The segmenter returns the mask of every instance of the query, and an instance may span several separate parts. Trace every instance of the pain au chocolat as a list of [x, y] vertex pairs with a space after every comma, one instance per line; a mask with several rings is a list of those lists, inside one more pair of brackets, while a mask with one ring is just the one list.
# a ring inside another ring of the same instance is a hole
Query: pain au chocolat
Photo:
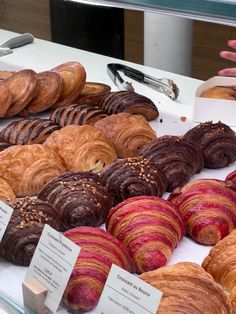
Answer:
[[139, 152], [143, 147], [151, 142], [156, 138], [156, 134], [154, 130], [150, 127], [147, 121], [143, 116], [139, 115], [135, 115], [128, 113], [122, 112], [124, 113], [114, 114], [103, 119], [95, 123], [95, 127], [103, 131], [113, 144], [119, 158], [133, 157], [138, 156]]
[[12, 122], [0, 132], [0, 137], [8, 143], [16, 145], [35, 144], [42, 144], [46, 140], [49, 135], [55, 131], [60, 129], [60, 126], [47, 119], [33, 118], [23, 118], [25, 119], [17, 120]]
[[99, 172], [102, 168], [111, 163], [115, 161], [117, 157], [115, 150], [111, 142], [105, 134], [97, 128], [93, 126], [89, 125], [79, 126], [73, 125], [69, 125], [64, 127], [59, 130], [52, 133], [43, 144], [54, 149], [59, 156], [61, 156], [67, 170], [68, 171], [86, 171]]
[[102, 109], [110, 115], [119, 113], [124, 112], [135, 114], [140, 114], [144, 116], [148, 121], [156, 119], [159, 115], [158, 109], [152, 101], [148, 98], [144, 96], [131, 91], [120, 91], [116, 92], [112, 92], [104, 97], [100, 100], [99, 105]]
[[83, 227], [79, 227], [66, 231], [63, 235], [81, 247], [80, 253], [77, 260], [63, 296], [63, 302], [67, 309], [72, 313], [83, 313], [92, 310], [98, 302], [104, 286], [112, 264], [114, 264], [124, 269], [129, 272], [134, 272], [133, 264], [127, 250], [124, 245], [105, 231], [99, 228], [98, 227]]
[[181, 262], [174, 265], [163, 267], [159, 269], [141, 274], [139, 278], [161, 291], [163, 294], [158, 308], [156, 314], [171, 314], [175, 313], [188, 314], [233, 314], [233, 313], [229, 298], [227, 294], [221, 286], [215, 282], [213, 278], [197, 264], [188, 262]]
[[202, 170], [204, 163], [203, 157], [199, 146], [193, 142], [189, 142], [185, 140], [180, 137], [174, 136], [162, 136], [153, 141], [148, 145], [147, 145], [140, 151], [140, 155], [149, 160], [157, 164], [160, 168], [166, 175], [168, 182], [167, 190], [170, 192], [174, 190], [175, 188], [180, 187], [187, 183], [192, 176]]
[[189, 183], [180, 189], [176, 189], [169, 197], [169, 200], [178, 207], [187, 226], [187, 234], [191, 236], [193, 239], [202, 244], [209, 245], [213, 245], [226, 236], [236, 227], [236, 193], [231, 189], [227, 187], [224, 181], [211, 179], [201, 179]]
[[166, 189], [167, 185], [167, 179], [164, 173], [156, 164], [144, 158], [140, 157], [134, 157], [130, 158], [121, 159], [109, 165], [102, 170], [100, 174], [101, 181], [113, 198], [113, 203], [117, 204], [128, 198], [141, 195], [145, 195], [162, 196]]
[[59, 176], [50, 181], [41, 191], [38, 196], [41, 199], [47, 201], [54, 206], [58, 213], [62, 222], [63, 229], [66, 230], [82, 225], [99, 226], [105, 221], [108, 213], [112, 206], [112, 200], [106, 189], [102, 185], [99, 177], [96, 173], [85, 172], [66, 173]]
[[0, 153], [0, 173], [2, 178], [6, 180], [13, 190], [17, 197], [29, 196], [38, 194], [44, 185], [53, 178], [65, 172], [65, 169], [59, 156], [49, 147], [39, 144], [34, 144], [30, 145], [15, 145], [6, 149]]
[[236, 160], [236, 136], [234, 131], [230, 127], [225, 124], [220, 122], [216, 123], [208, 122], [204, 122], [206, 123], [201, 123], [195, 127], [191, 129], [183, 136], [186, 141], [192, 141], [198, 144], [200, 147], [204, 157], [204, 167], [212, 169], [221, 168], [227, 166]]
[[10, 204], [14, 210], [2, 240], [0, 243], [0, 256], [13, 263], [26, 266], [29, 265], [32, 258], [38, 242], [45, 224], [49, 225], [55, 229], [60, 231], [60, 221], [58, 216], [52, 205], [48, 204], [47, 202], [36, 199], [27, 197], [16, 201]]

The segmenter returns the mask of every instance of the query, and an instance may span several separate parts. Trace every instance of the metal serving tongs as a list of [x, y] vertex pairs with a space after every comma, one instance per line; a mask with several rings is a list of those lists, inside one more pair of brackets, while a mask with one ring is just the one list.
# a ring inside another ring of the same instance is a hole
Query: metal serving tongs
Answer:
[[167, 96], [173, 100], [176, 100], [179, 94], [179, 89], [175, 83], [171, 80], [166, 78], [158, 79], [128, 66], [116, 63], [111, 63], [107, 65], [108, 74], [116, 85], [121, 89], [130, 91], [134, 91], [133, 84], [129, 82], [125, 82], [121, 76], [118, 71], [122, 72], [127, 76], [158, 91], [159, 92], [163, 93]]

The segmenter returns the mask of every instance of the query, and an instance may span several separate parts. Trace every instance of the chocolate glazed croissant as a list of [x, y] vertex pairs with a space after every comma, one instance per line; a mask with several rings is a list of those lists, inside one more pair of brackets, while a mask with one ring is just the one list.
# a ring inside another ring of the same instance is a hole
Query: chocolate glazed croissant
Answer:
[[163, 294], [160, 304], [156, 313], [159, 314], [171, 314], [175, 313], [188, 314], [233, 314], [229, 299], [222, 287], [213, 280], [213, 278], [198, 265], [194, 263], [186, 262], [183, 262], [141, 274], [139, 278], [160, 290]]
[[204, 163], [202, 154], [198, 145], [192, 142], [188, 142], [183, 139], [179, 137], [173, 136], [162, 136], [143, 148], [140, 153], [141, 156], [148, 159], [153, 162], [155, 162], [166, 175], [168, 182], [167, 190], [170, 192], [174, 190], [176, 187], [180, 187], [187, 183], [192, 176], [196, 173], [201, 171]]
[[142, 195], [146, 195], [161, 196], [165, 192], [167, 185], [167, 179], [165, 175], [156, 164], [146, 159], [139, 157], [133, 157], [119, 160], [103, 169], [100, 175], [101, 181], [102, 183], [113, 197], [113, 202], [115, 205], [126, 199], [130, 197]]
[[229, 295], [233, 309], [236, 313], [236, 275], [235, 277], [236, 269], [236, 230], [233, 230], [230, 234], [222, 240], [217, 243], [210, 251], [209, 255], [203, 260], [202, 266], [215, 280], [217, 282], [229, 293]]
[[152, 140], [156, 139], [156, 135], [152, 128], [149, 125], [146, 119], [142, 116], [137, 115], [133, 115], [129, 113], [125, 113], [114, 114], [96, 122], [95, 126], [106, 134], [109, 139], [111, 140], [115, 147], [118, 157], [122, 158], [138, 156], [139, 151], [146, 145], [150, 143]]
[[187, 227], [187, 233], [198, 242], [207, 245], [213, 245], [226, 236], [236, 227], [236, 193], [225, 185], [225, 181], [210, 179], [202, 179], [189, 183], [181, 189], [177, 189], [169, 196], [169, 200], [178, 207], [181, 212]]
[[49, 135], [55, 131], [61, 128], [50, 120], [46, 119], [34, 118], [31, 119], [27, 118], [19, 120], [12, 122], [0, 132], [0, 137], [5, 141], [12, 144], [24, 145], [25, 144], [42, 144], [46, 139]]
[[202, 123], [188, 131], [184, 136], [185, 141], [193, 141], [198, 144], [199, 144], [203, 154], [205, 167], [210, 169], [221, 168], [226, 166], [230, 164], [236, 160], [236, 136], [234, 131], [228, 126], [220, 122], [217, 123], [208, 122]]
[[45, 223], [57, 230], [60, 230], [60, 223], [58, 215], [52, 206], [46, 202], [36, 199], [27, 197], [10, 204], [14, 210], [2, 240], [0, 243], [0, 256], [13, 263], [26, 266], [29, 265], [44, 227]]
[[66, 173], [53, 179], [43, 188], [38, 197], [43, 200], [47, 201], [55, 207], [61, 219], [62, 223], [63, 229], [66, 230], [82, 225], [99, 226], [104, 222], [109, 210], [112, 206], [112, 200], [105, 188], [102, 186], [98, 175], [90, 172], [79, 172], [75, 173]]

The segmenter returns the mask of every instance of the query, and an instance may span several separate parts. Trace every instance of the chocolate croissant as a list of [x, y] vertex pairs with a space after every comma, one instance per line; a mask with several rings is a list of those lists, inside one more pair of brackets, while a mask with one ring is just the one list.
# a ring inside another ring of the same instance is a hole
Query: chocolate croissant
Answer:
[[140, 114], [144, 116], [148, 121], [156, 119], [159, 115], [158, 109], [152, 101], [152, 100], [144, 96], [131, 91], [119, 91], [117, 92], [113, 92], [105, 96], [100, 100], [99, 105], [102, 109], [110, 115], [119, 113], [123, 112], [127, 112], [133, 114]]
[[171, 256], [173, 251], [185, 233], [185, 226], [179, 211], [174, 205], [167, 201], [158, 197], [150, 196], [138, 196], [129, 198], [111, 209], [106, 220], [106, 230], [123, 243], [128, 248], [130, 255], [134, 260], [137, 271], [139, 273], [156, 269], [165, 265]]
[[4, 202], [8, 203], [15, 200], [16, 198], [16, 197], [12, 189], [8, 183], [7, 182], [7, 181], [0, 177], [0, 200]]
[[217, 282], [229, 293], [229, 295], [233, 309], [236, 313], [236, 278], [235, 274], [236, 270], [236, 230], [233, 230], [230, 234], [222, 240], [217, 243], [210, 251], [209, 255], [203, 260], [202, 266], [214, 279]]
[[111, 163], [115, 161], [117, 157], [115, 150], [112, 144], [108, 138], [103, 132], [96, 128], [92, 126], [88, 125], [80, 126], [72, 125], [68, 125], [59, 130], [52, 133], [47, 139], [44, 144], [55, 150], [59, 156], [61, 156], [67, 170], [68, 171], [88, 171], [99, 172], [102, 168]]
[[200, 172], [203, 168], [204, 162], [202, 154], [198, 145], [192, 142], [189, 142], [179, 137], [173, 136], [162, 136], [143, 148], [140, 153], [141, 156], [148, 159], [153, 162], [155, 162], [166, 175], [168, 182], [167, 190], [170, 192], [174, 190], [175, 188], [180, 187], [187, 183], [192, 176], [196, 173]]
[[20, 199], [10, 205], [14, 210], [2, 240], [0, 243], [0, 256], [13, 263], [26, 266], [29, 265], [32, 258], [38, 242], [45, 224], [48, 224], [56, 230], [60, 230], [60, 223], [58, 215], [52, 206], [46, 202], [33, 198], [26, 197], [28, 198]]
[[98, 175], [90, 172], [79, 172], [75, 173], [66, 173], [55, 178], [46, 185], [39, 194], [38, 198], [47, 201], [55, 207], [61, 219], [62, 223], [63, 229], [66, 230], [82, 225], [99, 226], [104, 222], [109, 210], [112, 206], [112, 200], [105, 188], [102, 186]]
[[162, 196], [166, 189], [167, 185], [167, 179], [165, 175], [156, 164], [146, 159], [139, 157], [133, 157], [131, 158], [121, 159], [103, 169], [100, 175], [101, 181], [108, 191], [113, 197], [113, 203], [117, 204], [126, 199], [132, 197], [141, 195], [145, 195]]
[[187, 226], [187, 234], [189, 235], [199, 243], [207, 245], [213, 245], [226, 236], [236, 227], [236, 193], [225, 185], [225, 181], [210, 179], [201, 179], [187, 184], [182, 189], [177, 189], [169, 196], [169, 200], [178, 207]]
[[15, 145], [6, 149], [0, 153], [0, 173], [2, 178], [6, 180], [13, 190], [17, 197], [29, 196], [38, 194], [44, 185], [53, 178], [65, 172], [65, 169], [59, 156], [49, 147], [39, 144], [34, 144], [30, 145]]
[[83, 313], [92, 310], [98, 302], [104, 286], [112, 264], [114, 264], [130, 272], [134, 271], [132, 261], [126, 249], [123, 244], [102, 229], [94, 227], [78, 227], [67, 231], [63, 234], [72, 241], [81, 247], [80, 253], [75, 265], [63, 296], [63, 303], [70, 312], [77, 313]]
[[18, 120], [12, 122], [0, 132], [0, 137], [5, 141], [12, 144], [24, 145], [25, 144], [42, 144], [50, 134], [57, 130], [61, 128], [56, 124], [55, 124], [50, 120], [46, 119], [34, 118], [31, 119], [29, 118]]
[[183, 136], [186, 141], [193, 141], [199, 145], [203, 154], [205, 167], [212, 169], [225, 167], [232, 163], [232, 162], [236, 160], [236, 136], [234, 131], [228, 126], [220, 122], [217, 123], [208, 122], [202, 123], [191, 129]]
[[141, 274], [139, 278], [160, 290], [163, 294], [158, 308], [156, 314], [171, 314], [175, 313], [188, 314], [192, 313], [197, 314], [233, 314], [233, 313], [228, 296], [220, 285], [215, 282], [212, 277], [197, 264], [188, 262], [183, 262]]
[[62, 127], [73, 124], [74, 125], [79, 125], [90, 124], [92, 125], [101, 119], [107, 117], [107, 114], [97, 106], [87, 104], [78, 106], [79, 105], [74, 104], [69, 106], [60, 107], [54, 110], [51, 115], [50, 118], [53, 122], [61, 126]]
[[119, 113], [107, 117], [97, 122], [96, 122], [95, 126], [106, 134], [108, 138], [112, 141], [116, 150], [118, 157], [122, 158], [138, 156], [139, 151], [146, 145], [152, 142], [156, 137], [154, 130], [150, 127], [147, 121], [143, 116], [133, 115], [129, 113]]
[[11, 146], [13, 145], [11, 144], [6, 142], [2, 139], [0, 137], [0, 152]]

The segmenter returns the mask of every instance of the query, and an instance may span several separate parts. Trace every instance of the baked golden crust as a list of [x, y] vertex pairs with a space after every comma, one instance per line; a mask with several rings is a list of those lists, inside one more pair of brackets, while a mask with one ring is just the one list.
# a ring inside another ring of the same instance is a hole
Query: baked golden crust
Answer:
[[52, 133], [47, 139], [44, 143], [44, 145], [47, 145], [55, 150], [61, 157], [66, 167], [67, 171], [88, 171], [99, 172], [102, 168], [111, 163], [115, 161], [117, 157], [114, 147], [104, 133], [98, 129], [92, 126], [88, 125], [80, 126], [73, 125], [69, 125], [61, 129]]
[[112, 88], [108, 85], [102, 83], [92, 82], [86, 82], [82, 91], [78, 98], [73, 102], [79, 105], [89, 104], [93, 105], [97, 105], [101, 99], [101, 98], [110, 93], [111, 89]]
[[188, 262], [182, 262], [174, 265], [160, 268], [159, 269], [141, 274], [139, 278], [150, 284], [163, 292], [161, 302], [157, 311], [158, 314], [171, 314], [175, 313], [188, 314], [231, 314], [233, 313], [228, 296], [224, 291], [222, 287], [213, 280], [212, 276], [207, 273], [197, 264]]
[[12, 189], [8, 183], [4, 179], [0, 177], [0, 200], [2, 200], [4, 202], [10, 202], [15, 200], [16, 198], [16, 197]]
[[143, 116], [139, 115], [133, 115], [129, 113], [121, 113], [117, 114], [114, 114], [96, 122], [95, 127], [103, 131], [112, 142], [114, 144], [118, 157], [122, 158], [138, 156], [139, 151], [146, 145], [155, 139], [156, 139], [156, 135], [153, 129], [149, 125], [147, 121]]
[[66, 171], [59, 156], [50, 148], [46, 146], [38, 144], [33, 144], [31, 145], [16, 145], [8, 148], [1, 152], [0, 153], [0, 171], [1, 177], [7, 181], [18, 198], [19, 197], [36, 195], [48, 181]]
[[235, 100], [236, 98], [236, 86], [215, 86], [208, 89], [201, 93], [200, 97], [207, 98], [223, 99], [230, 100]]
[[208, 273], [212, 275], [216, 282], [222, 285], [223, 287], [229, 294], [232, 306], [236, 313], [236, 230], [233, 230], [230, 234], [222, 240], [217, 243], [210, 251], [208, 256], [203, 260], [202, 266]]
[[11, 104], [12, 100], [12, 95], [7, 85], [4, 81], [0, 81], [0, 118], [6, 117], [5, 116], [7, 111]]
[[52, 69], [52, 71], [54, 71], [58, 73], [62, 76], [63, 82], [63, 90], [61, 95], [57, 102], [50, 108], [54, 109], [60, 107], [64, 105], [71, 104], [80, 94], [85, 84], [86, 78], [86, 73], [84, 68], [83, 65], [78, 62], [68, 62], [63, 64], [62, 64]]

